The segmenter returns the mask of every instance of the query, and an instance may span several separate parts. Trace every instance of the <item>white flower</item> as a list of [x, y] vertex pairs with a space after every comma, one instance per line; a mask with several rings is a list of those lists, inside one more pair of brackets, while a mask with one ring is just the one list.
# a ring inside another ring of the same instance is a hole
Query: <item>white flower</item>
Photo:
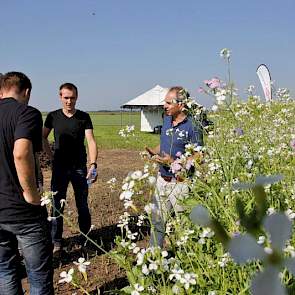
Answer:
[[156, 262], [155, 261], [151, 261], [151, 263], [149, 265], [149, 270], [154, 271], [152, 270], [157, 270], [158, 268], [158, 266]]
[[262, 243], [263, 245], [266, 239], [266, 237], [264, 236], [259, 236], [257, 243], [261, 245]]
[[180, 294], [181, 290], [181, 288], [179, 286], [175, 285], [172, 287], [172, 293], [175, 294]]
[[58, 283], [65, 283], [63, 282], [70, 283], [72, 281], [73, 277], [74, 270], [72, 267], [68, 272], [64, 271], [60, 273], [60, 277], [63, 278], [59, 280]]
[[66, 200], [65, 199], [61, 199], [60, 202], [60, 204], [62, 207], [66, 205]]
[[133, 206], [133, 201], [131, 200], [126, 200], [123, 205], [124, 205], [125, 210], [126, 209]]
[[144, 287], [140, 285], [137, 283], [133, 286], [134, 289], [131, 293], [131, 295], [140, 295], [140, 292], [144, 291]]
[[190, 286], [191, 285], [195, 285], [196, 283], [196, 275], [192, 273], [185, 273], [181, 279], [180, 278], [180, 283], [182, 283], [183, 284], [185, 289], [188, 290]]
[[153, 186], [154, 184], [155, 186], [156, 181], [156, 177], [152, 176], [150, 176], [149, 175], [148, 180], [149, 185]]
[[142, 176], [142, 171], [138, 170], [136, 171], [135, 171], [131, 174], [131, 178], [134, 180], [140, 179]]
[[129, 246], [130, 244], [130, 242], [126, 241], [123, 239], [120, 243], [123, 248], [125, 248]]
[[200, 238], [198, 241], [198, 243], [202, 245], [206, 243], [205, 239], [204, 238]]
[[142, 248], [141, 252], [137, 253], [137, 265], [142, 265], [144, 260], [145, 254], [145, 250], [143, 249]]
[[218, 110], [218, 106], [217, 105], [213, 105], [212, 108], [211, 108], [213, 112], [216, 112]]
[[86, 271], [87, 266], [91, 265], [90, 264], [90, 262], [89, 261], [85, 261], [85, 258], [81, 257], [78, 260], [78, 262], [74, 261], [74, 264], [78, 266], [78, 270], [82, 273], [85, 273]]
[[213, 231], [209, 228], [204, 228], [203, 232], [200, 234], [200, 237], [203, 238], [210, 238], [214, 236], [214, 231]]
[[223, 48], [220, 52], [220, 57], [221, 57], [225, 59], [229, 59], [230, 57], [231, 51], [227, 48]]
[[[266, 232], [269, 233], [271, 241], [271, 248], [267, 249], [266, 250], [259, 246], [254, 238], [248, 234], [238, 236], [232, 239], [229, 243], [228, 248], [231, 255], [236, 262], [243, 264], [250, 260], [256, 260], [267, 261], [264, 271], [257, 275], [252, 282], [251, 290], [253, 295], [268, 294], [270, 295], [285, 294], [279, 278], [279, 272], [281, 267], [286, 267], [291, 273], [295, 274], [295, 258], [282, 258], [278, 259], [277, 258], [282, 256], [282, 251], [284, 246], [291, 235], [292, 223], [284, 213], [276, 213], [264, 218], [264, 227]], [[271, 259], [274, 254], [276, 259]]]
[[222, 268], [224, 268], [230, 260], [230, 256], [229, 253], [225, 253], [221, 258], [221, 261], [218, 262], [218, 265]]
[[167, 136], [171, 136], [173, 133], [173, 128], [168, 129], [166, 130], [166, 134]]
[[291, 220], [293, 220], [295, 217], [295, 213], [290, 209], [288, 209], [285, 213], [287, 217]]
[[130, 200], [133, 195], [133, 192], [128, 190], [127, 191], [123, 191], [120, 195], [120, 200]]
[[293, 246], [289, 245], [284, 249], [284, 252], [289, 254], [292, 256], [290, 257], [295, 257], [295, 250]]
[[178, 282], [181, 279], [182, 275], [184, 272], [182, 269], [177, 266], [174, 266], [176, 267], [171, 270], [172, 274], [169, 275], [169, 280], [173, 280], [175, 278]]
[[50, 223], [51, 221], [56, 219], [58, 217], [54, 217], [48, 216], [47, 219]]
[[209, 290], [208, 295], [216, 295], [217, 294], [216, 291], [210, 291]]
[[45, 194], [41, 199], [41, 206], [47, 205], [47, 204], [51, 203], [52, 199], [51, 195], [47, 194]]
[[162, 251], [161, 254], [163, 258], [167, 257], [168, 256], [168, 252], [166, 251]]
[[142, 267], [142, 273], [145, 275], [149, 275], [150, 272], [149, 269], [145, 263]]
[[271, 207], [267, 209], [267, 215], [271, 215], [275, 213], [277, 211], [273, 208]]
[[112, 178], [108, 181], [107, 182], [108, 184], [112, 184], [117, 182], [117, 179], [114, 177]]

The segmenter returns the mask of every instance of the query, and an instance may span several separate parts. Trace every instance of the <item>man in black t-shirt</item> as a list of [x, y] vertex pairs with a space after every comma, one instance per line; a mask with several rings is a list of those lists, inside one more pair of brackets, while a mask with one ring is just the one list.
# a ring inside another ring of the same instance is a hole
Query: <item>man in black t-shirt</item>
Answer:
[[37, 187], [35, 153], [42, 149], [42, 117], [40, 112], [34, 108], [27, 105], [30, 96], [31, 82], [24, 74], [17, 72], [10, 72], [0, 77], [0, 206], [0, 294], [22, 294], [21, 282], [18, 273], [19, 259], [18, 246], [21, 250], [24, 258], [29, 281], [31, 294], [53, 294], [52, 247], [46, 209], [40, 206], [40, 194]]
[[[54, 252], [60, 251], [62, 244], [63, 219], [60, 215], [63, 211], [63, 207], [60, 200], [66, 199], [67, 188], [70, 181], [74, 190], [78, 216], [79, 228], [85, 235], [89, 232], [91, 225], [91, 218], [88, 206], [88, 188], [87, 179], [91, 182], [96, 181], [97, 155], [97, 148], [95, 139], [93, 133], [93, 126], [89, 114], [76, 109], [75, 107], [78, 96], [78, 89], [73, 83], [66, 83], [60, 86], [60, 97], [63, 108], [49, 113], [45, 121], [43, 131], [44, 147], [52, 162], [52, 182], [51, 180], [52, 191], [57, 192], [54, 198], [54, 208], [52, 212], [52, 237], [54, 245]], [[54, 153], [53, 156], [47, 138], [53, 128], [54, 132]], [[87, 173], [87, 156], [84, 142], [85, 136], [88, 144], [89, 168]]]

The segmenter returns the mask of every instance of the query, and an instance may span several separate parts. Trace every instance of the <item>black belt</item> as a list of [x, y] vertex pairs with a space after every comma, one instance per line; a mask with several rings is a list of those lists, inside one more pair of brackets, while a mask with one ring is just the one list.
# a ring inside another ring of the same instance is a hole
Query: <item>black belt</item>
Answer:
[[177, 176], [176, 178], [171, 176], [167, 176], [161, 175], [161, 176], [166, 182], [170, 182], [175, 179], [177, 183], [178, 182], [182, 182], [185, 180]]

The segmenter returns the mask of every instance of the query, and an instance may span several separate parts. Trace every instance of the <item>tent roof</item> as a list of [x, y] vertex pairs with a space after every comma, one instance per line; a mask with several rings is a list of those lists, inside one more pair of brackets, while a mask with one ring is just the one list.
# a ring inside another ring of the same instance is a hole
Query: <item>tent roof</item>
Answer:
[[122, 105], [123, 108], [133, 108], [163, 106], [164, 104], [164, 98], [168, 91], [168, 88], [164, 88], [159, 85], [156, 85], [156, 86], [142, 94]]

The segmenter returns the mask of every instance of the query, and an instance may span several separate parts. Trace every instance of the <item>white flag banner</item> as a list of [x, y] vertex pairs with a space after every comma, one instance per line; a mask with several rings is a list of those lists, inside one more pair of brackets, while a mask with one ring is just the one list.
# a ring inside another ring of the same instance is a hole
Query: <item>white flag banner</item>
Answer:
[[262, 86], [266, 101], [268, 101], [272, 100], [272, 93], [271, 82], [271, 78], [269, 70], [266, 65], [262, 64], [260, 65], [259, 65], [256, 72], [260, 80]]

